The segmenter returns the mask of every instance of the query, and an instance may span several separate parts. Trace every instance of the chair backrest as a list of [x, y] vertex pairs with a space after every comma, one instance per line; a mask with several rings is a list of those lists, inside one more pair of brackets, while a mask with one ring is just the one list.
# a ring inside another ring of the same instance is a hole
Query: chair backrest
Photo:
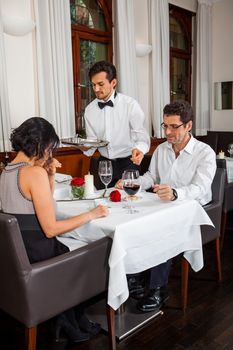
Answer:
[[224, 192], [225, 185], [226, 179], [226, 170], [222, 168], [217, 168], [215, 176], [212, 185], [212, 202], [204, 206], [204, 208], [212, 221], [215, 227], [208, 226], [204, 225], [201, 228], [202, 239], [202, 243], [205, 244], [219, 237], [221, 232], [222, 204], [223, 206]]
[[[225, 214], [233, 210], [233, 182], [228, 182], [228, 176], [226, 176], [226, 180], [225, 187], [223, 205], [223, 211]], [[217, 167], [220, 168], [227, 169], [226, 159], [217, 159]]]
[[218, 168], [216, 169], [216, 173], [213, 180], [212, 185], [212, 200], [214, 201], [218, 201], [221, 203], [223, 203], [224, 195], [224, 191], [226, 180], [226, 170], [223, 166], [223, 168]]
[[16, 218], [11, 215], [0, 213], [0, 277], [1, 281], [0, 294], [0, 308], [9, 313], [14, 315], [15, 311], [18, 309], [18, 305], [25, 303], [26, 298], [25, 289], [25, 283], [31, 271], [31, 266], [29, 261], [27, 255]]
[[217, 165], [218, 168], [222, 168], [226, 169], [226, 159], [220, 159], [218, 158], [216, 159]]

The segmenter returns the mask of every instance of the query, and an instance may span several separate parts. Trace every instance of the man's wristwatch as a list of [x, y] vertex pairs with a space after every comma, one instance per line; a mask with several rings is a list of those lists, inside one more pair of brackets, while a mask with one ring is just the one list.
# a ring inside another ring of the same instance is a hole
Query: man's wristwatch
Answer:
[[175, 201], [178, 197], [177, 191], [176, 190], [172, 188], [173, 193], [173, 197], [172, 201]]

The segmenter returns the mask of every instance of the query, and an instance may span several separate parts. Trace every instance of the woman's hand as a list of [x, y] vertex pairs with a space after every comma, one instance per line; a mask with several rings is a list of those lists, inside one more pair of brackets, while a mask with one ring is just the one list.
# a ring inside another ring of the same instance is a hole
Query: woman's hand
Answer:
[[55, 158], [51, 158], [49, 159], [45, 162], [43, 166], [44, 168], [47, 172], [49, 176], [51, 176], [55, 175], [56, 171], [56, 168], [61, 168], [62, 164]]
[[99, 218], [108, 216], [109, 214], [109, 210], [107, 206], [103, 205], [98, 205], [97, 207], [91, 210], [90, 211], [91, 216], [91, 220]]

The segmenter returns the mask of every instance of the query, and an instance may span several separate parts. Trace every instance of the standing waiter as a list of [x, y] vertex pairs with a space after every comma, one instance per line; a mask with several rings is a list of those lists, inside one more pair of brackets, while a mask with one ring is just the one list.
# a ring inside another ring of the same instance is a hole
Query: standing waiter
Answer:
[[[89, 76], [96, 98], [86, 107], [84, 116], [86, 128], [86, 134], [88, 138], [93, 137], [102, 140], [106, 140], [109, 142], [108, 146], [99, 149], [100, 155], [99, 160], [112, 160], [113, 174], [112, 181], [108, 187], [114, 186], [117, 181], [122, 178], [123, 171], [128, 168], [138, 170], [145, 153], [149, 152], [150, 144], [150, 138], [148, 133], [145, 128], [145, 116], [138, 102], [133, 98], [120, 93], [115, 90], [117, 83], [116, 68], [112, 63], [105, 61], [98, 61], [90, 69]], [[87, 156], [91, 156], [96, 151], [92, 149], [84, 152]]]

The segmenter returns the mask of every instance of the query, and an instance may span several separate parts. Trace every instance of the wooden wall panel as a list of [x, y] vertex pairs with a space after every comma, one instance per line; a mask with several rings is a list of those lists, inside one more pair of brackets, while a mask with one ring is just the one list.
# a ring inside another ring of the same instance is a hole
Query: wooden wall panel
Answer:
[[[61, 162], [62, 166], [57, 172], [71, 175], [73, 177], [82, 177], [88, 173], [90, 164], [90, 157], [85, 156], [83, 153], [76, 148], [72, 147], [62, 147], [64, 148], [59, 148], [54, 156]], [[165, 139], [160, 139], [152, 138], [150, 151], [148, 153], [150, 156], [159, 144], [165, 141]], [[9, 158], [5, 158], [5, 153], [0, 153], [0, 162], [6, 163], [6, 161], [10, 161], [14, 159], [15, 155], [15, 152], [9, 152], [8, 154]], [[100, 152], [96, 151], [94, 156], [98, 156]]]
[[78, 153], [80, 154], [57, 155], [56, 157], [62, 165], [62, 167], [58, 169], [58, 172], [66, 174], [70, 174], [73, 177], [81, 176], [81, 177], [88, 173], [89, 170], [90, 158], [83, 155], [84, 154]]

